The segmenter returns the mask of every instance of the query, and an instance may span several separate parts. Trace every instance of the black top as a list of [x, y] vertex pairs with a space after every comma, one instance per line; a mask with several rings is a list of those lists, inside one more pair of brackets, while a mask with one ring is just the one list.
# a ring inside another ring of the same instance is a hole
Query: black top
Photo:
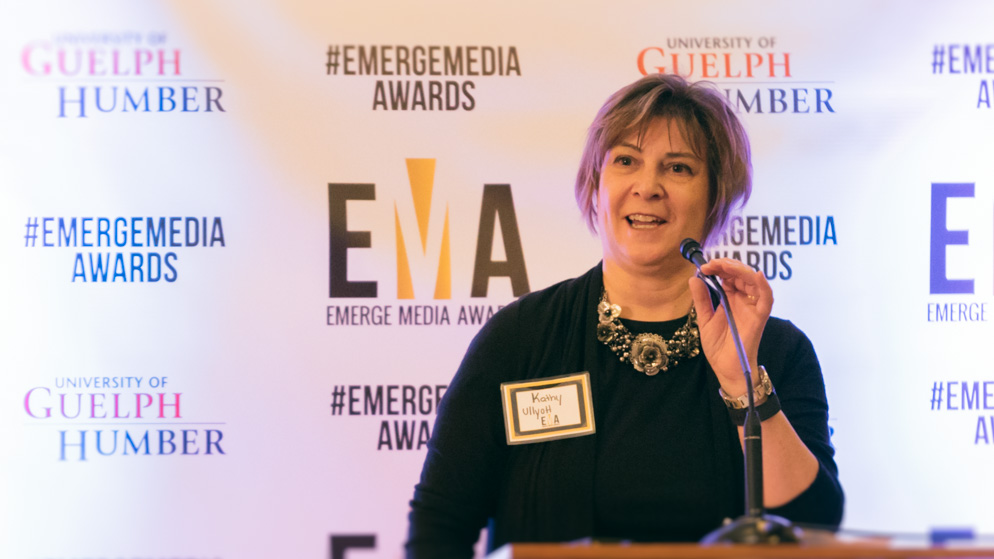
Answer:
[[[651, 377], [637, 371], [629, 362], [622, 363], [605, 345], [598, 380], [600, 395], [594, 485], [594, 538], [642, 541], [676, 541], [697, 540], [713, 529], [742, 502], [742, 495], [718, 491], [712, 482], [717, 472], [709, 429], [712, 421], [710, 408], [699, 404], [708, 400], [708, 385], [703, 354]], [[658, 334], [668, 340], [687, 320], [683, 318], [675, 321], [652, 323], [621, 320], [634, 335], [646, 332]]]
[[[596, 339], [597, 305], [603, 288], [600, 265], [582, 276], [523, 297], [494, 316], [474, 339], [440, 406], [421, 477], [411, 502], [408, 557], [470, 557], [481, 527], [489, 522], [489, 550], [510, 542], [568, 541], [592, 536], [653, 541], [695, 541], [726, 518], [743, 514], [743, 463], [737, 431], [718, 393], [718, 381], [703, 355], [651, 378], [637, 372]], [[843, 503], [827, 427], [827, 405], [822, 377], [813, 348], [803, 333], [787, 321], [769, 318], [759, 349], [759, 362], [765, 366], [791, 425], [819, 462], [819, 473], [811, 486], [791, 502], [770, 512], [797, 522], [839, 526]], [[511, 446], [506, 444], [499, 383], [564, 375], [589, 371], [597, 433], [588, 436]], [[682, 321], [646, 326], [674, 330]], [[628, 322], [634, 332], [644, 325]]]

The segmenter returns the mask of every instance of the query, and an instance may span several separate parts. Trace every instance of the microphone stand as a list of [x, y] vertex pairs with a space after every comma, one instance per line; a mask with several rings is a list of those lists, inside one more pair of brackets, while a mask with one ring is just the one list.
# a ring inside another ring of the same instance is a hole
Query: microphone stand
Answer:
[[[725, 524], [709, 533], [701, 540], [701, 544], [766, 544], [799, 543], [799, 533], [787, 519], [764, 513], [763, 493], [762, 432], [760, 417], [755, 405], [751, 371], [747, 355], [736, 325], [727, 296], [716, 278], [699, 273], [708, 287], [719, 295], [745, 378], [747, 389], [748, 409], [744, 425], [744, 441], [743, 447], [745, 479], [745, 514], [734, 520], [727, 519]], [[700, 269], [703, 257], [699, 244], [688, 238], [681, 245], [681, 253]]]

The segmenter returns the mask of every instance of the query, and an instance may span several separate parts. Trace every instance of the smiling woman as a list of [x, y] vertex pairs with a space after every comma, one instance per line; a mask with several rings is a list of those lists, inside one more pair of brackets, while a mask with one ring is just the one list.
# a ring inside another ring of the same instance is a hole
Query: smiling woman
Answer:
[[594, 198], [609, 149], [627, 142], [639, 150], [643, 144], [648, 128], [660, 120], [673, 123], [667, 132], [677, 129], [687, 153], [707, 166], [709, 210], [706, 221], [707, 237], [723, 228], [735, 206], [746, 202], [751, 191], [750, 145], [746, 133], [732, 110], [718, 92], [705, 83], [690, 84], [675, 76], [657, 74], [646, 77], [620, 90], [609, 98], [591, 125], [576, 181], [576, 199], [589, 227], [596, 232], [596, 203]]
[[681, 269], [689, 266], [676, 249], [684, 238], [701, 238], [708, 209], [708, 169], [703, 159], [695, 155], [685, 140], [680, 125], [671, 119], [655, 118], [641, 137], [634, 134], [608, 150], [604, 160], [596, 197], [596, 214], [601, 237], [606, 275], [612, 276], [618, 273], [635, 273], [641, 268]]
[[[754, 382], [747, 387], [722, 309], [714, 309], [707, 289], [678, 249], [684, 238], [714, 239], [723, 231], [734, 208], [746, 200], [752, 187], [748, 140], [741, 125], [718, 91], [705, 84], [689, 84], [677, 76], [651, 75], [623, 88], [608, 99], [590, 128], [576, 183], [577, 202], [590, 228], [600, 236], [604, 261], [582, 276], [525, 296], [500, 311], [479, 331], [441, 403], [421, 478], [413, 496], [407, 552], [409, 557], [469, 557], [481, 527], [489, 523], [489, 549], [511, 542], [572, 540], [585, 537], [647, 541], [695, 541], [742, 511], [742, 419], [739, 402], [752, 391], [763, 422], [764, 496], [773, 513], [797, 521], [838, 527], [844, 502], [828, 434], [824, 385], [815, 352], [805, 335], [787, 321], [771, 318], [772, 290], [764, 275], [735, 260], [714, 259], [701, 269], [721, 279], [742, 336]], [[532, 412], [515, 395], [531, 393], [535, 398], [565, 390], [577, 397], [545, 403], [542, 422], [529, 421]]]

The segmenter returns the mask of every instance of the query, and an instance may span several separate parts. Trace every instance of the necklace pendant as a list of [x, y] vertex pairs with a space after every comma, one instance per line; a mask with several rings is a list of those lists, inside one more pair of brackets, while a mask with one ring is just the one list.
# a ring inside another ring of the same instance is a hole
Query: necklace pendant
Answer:
[[661, 370], [666, 370], [669, 361], [666, 340], [656, 334], [643, 333], [637, 336], [631, 345], [631, 361], [635, 369], [652, 377]]
[[596, 333], [597, 339], [618, 355], [621, 362], [627, 361], [638, 371], [653, 377], [661, 371], [666, 371], [680, 361], [693, 358], [700, 354], [700, 341], [695, 309], [691, 307], [685, 324], [674, 333], [671, 340], [667, 340], [657, 334], [643, 333], [634, 337], [619, 320], [621, 310], [620, 306], [610, 303], [605, 289], [598, 305], [598, 323]]
[[597, 337], [600, 342], [605, 343], [611, 342], [616, 337], [616, 329], [612, 323], [600, 323], [597, 327]]

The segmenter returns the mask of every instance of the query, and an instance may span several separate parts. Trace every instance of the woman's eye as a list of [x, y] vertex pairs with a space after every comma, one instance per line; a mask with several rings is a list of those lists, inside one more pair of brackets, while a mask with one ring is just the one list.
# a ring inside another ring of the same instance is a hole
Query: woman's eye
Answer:
[[629, 166], [634, 163], [633, 158], [629, 156], [618, 156], [615, 161], [619, 164], [625, 166]]
[[676, 163], [672, 165], [672, 170], [677, 173], [682, 174], [688, 174], [692, 172], [689, 166], [681, 163]]

